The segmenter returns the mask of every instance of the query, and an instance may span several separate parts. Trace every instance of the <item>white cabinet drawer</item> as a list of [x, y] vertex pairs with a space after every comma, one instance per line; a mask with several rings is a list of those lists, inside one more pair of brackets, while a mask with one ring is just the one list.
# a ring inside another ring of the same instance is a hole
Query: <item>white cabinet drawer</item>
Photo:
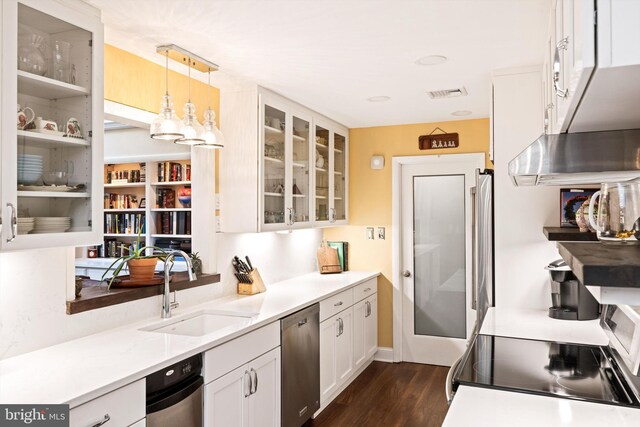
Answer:
[[353, 288], [345, 291], [324, 300], [320, 301], [320, 320], [321, 322], [325, 320], [339, 312], [353, 305]]
[[240, 366], [280, 345], [280, 322], [276, 321], [255, 331], [251, 332], [212, 349], [204, 353], [204, 380], [206, 384], [222, 376]]
[[354, 287], [353, 290], [354, 297], [353, 298], [354, 303], [360, 301], [377, 292], [377, 278], [373, 278], [362, 283]]
[[112, 426], [129, 426], [144, 418], [146, 410], [146, 401], [145, 380], [142, 379], [90, 401], [74, 408], [70, 412], [70, 427], [92, 427], [108, 418], [110, 420], [105, 423], [105, 427]]

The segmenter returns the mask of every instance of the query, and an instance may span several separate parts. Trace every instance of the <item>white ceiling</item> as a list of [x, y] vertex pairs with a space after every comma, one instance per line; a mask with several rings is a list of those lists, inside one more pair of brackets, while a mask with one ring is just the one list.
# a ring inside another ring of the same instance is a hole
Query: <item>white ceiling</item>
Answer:
[[[220, 65], [221, 70], [213, 79], [214, 84], [223, 86], [225, 78], [250, 79], [351, 127], [361, 127], [460, 119], [449, 114], [457, 110], [471, 110], [469, 118], [488, 117], [490, 102], [490, 72], [495, 69], [540, 64], [542, 60], [550, 0], [135, 0], [86, 0], [102, 10], [107, 42], [162, 64], [164, 58], [155, 53], [155, 46], [164, 43], [174, 43]], [[469, 96], [451, 99], [431, 100], [425, 91], [458, 87], [465, 85]], [[425, 55], [444, 55], [450, 59], [444, 65], [420, 66], [414, 62]], [[373, 96], [390, 96], [390, 101], [373, 103], [366, 100]]]

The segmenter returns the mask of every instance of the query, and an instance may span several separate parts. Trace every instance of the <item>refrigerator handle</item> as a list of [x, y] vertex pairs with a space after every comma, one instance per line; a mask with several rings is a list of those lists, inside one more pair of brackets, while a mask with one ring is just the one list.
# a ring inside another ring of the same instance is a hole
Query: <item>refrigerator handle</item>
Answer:
[[475, 310], [477, 309], [477, 295], [478, 273], [478, 210], [477, 187], [473, 187], [470, 189], [472, 202], [471, 204], [472, 210], [472, 261], [472, 295], [471, 308]]

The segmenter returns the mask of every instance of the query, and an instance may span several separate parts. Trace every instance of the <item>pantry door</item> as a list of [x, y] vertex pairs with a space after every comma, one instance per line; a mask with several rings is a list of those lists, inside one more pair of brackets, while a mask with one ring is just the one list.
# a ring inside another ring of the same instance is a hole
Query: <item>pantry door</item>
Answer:
[[475, 184], [475, 170], [484, 167], [484, 155], [480, 154], [426, 156], [421, 163], [402, 165], [401, 180], [401, 259], [400, 263], [402, 287], [402, 360], [410, 362], [449, 366], [463, 354], [475, 317], [471, 308], [472, 258], [472, 203], [471, 192]]

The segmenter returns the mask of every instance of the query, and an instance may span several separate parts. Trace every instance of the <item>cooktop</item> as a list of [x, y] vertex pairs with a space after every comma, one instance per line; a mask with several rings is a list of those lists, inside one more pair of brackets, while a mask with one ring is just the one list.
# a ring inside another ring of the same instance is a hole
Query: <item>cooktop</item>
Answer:
[[477, 335], [454, 379], [454, 390], [460, 384], [502, 389], [610, 404], [640, 407], [640, 403], [626, 382], [616, 363], [604, 347], [571, 344], [485, 335]]

